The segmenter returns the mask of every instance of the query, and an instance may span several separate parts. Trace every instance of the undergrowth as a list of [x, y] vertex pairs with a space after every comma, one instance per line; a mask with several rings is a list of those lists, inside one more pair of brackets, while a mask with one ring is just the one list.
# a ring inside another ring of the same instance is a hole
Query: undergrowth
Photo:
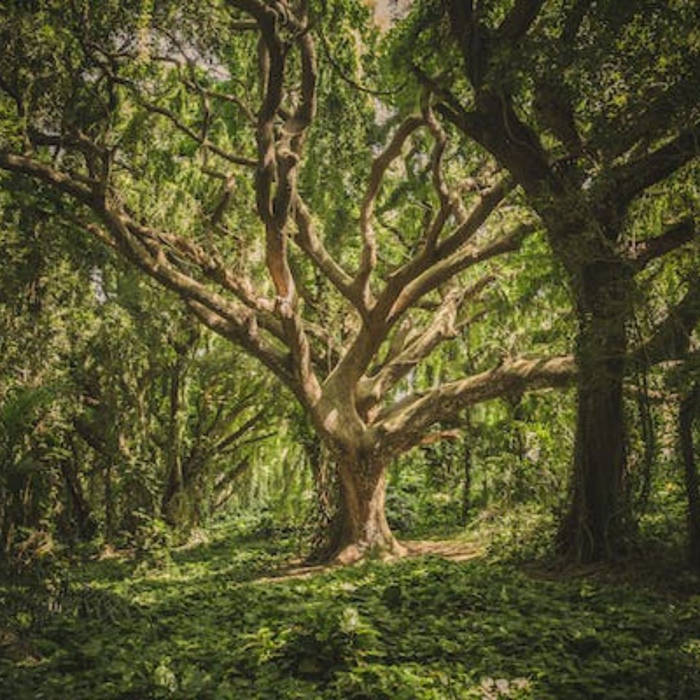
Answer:
[[296, 554], [295, 536], [279, 532], [258, 541], [239, 529], [224, 526], [187, 547], [138, 560], [114, 558], [47, 568], [37, 580], [15, 579], [0, 588], [0, 695], [9, 698], [135, 699], [156, 698], [350, 698], [370, 700], [468, 698], [700, 698], [700, 595], [673, 595], [637, 583], [586, 576], [542, 576], [526, 572], [503, 553], [518, 549], [508, 526], [499, 531], [487, 521], [479, 523], [489, 555], [460, 563], [429, 556], [389, 563], [369, 562], [308, 577], [268, 579]]

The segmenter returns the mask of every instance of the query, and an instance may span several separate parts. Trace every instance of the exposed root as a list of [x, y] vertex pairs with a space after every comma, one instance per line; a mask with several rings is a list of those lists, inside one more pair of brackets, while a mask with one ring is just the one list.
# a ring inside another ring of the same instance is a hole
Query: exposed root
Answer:
[[400, 558], [408, 554], [408, 549], [401, 544], [396, 540], [394, 540], [386, 544], [380, 544], [366, 545], [362, 543], [352, 543], [341, 548], [332, 559], [333, 562], [342, 565], [346, 565], [355, 563], [364, 559], [392, 560]]
[[462, 562], [481, 556], [482, 552], [480, 548], [472, 543], [447, 540], [443, 541], [409, 541], [399, 542], [395, 540], [394, 548], [381, 551], [365, 549], [363, 550], [355, 544], [344, 547], [330, 560], [326, 564], [304, 565], [300, 561], [296, 562], [290, 567], [281, 571], [276, 575], [257, 579], [256, 582], [271, 582], [292, 579], [306, 578], [344, 566], [375, 558], [384, 561], [391, 562], [396, 561], [404, 557], [415, 557], [427, 555], [439, 556], [451, 561]]

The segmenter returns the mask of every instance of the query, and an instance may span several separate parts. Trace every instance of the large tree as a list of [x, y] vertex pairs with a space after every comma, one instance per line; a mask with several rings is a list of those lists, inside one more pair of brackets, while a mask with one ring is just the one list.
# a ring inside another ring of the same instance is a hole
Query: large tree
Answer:
[[[623, 549], [630, 523], [625, 483], [627, 454], [622, 380], [632, 365], [628, 360], [636, 281], [643, 272], [668, 253], [697, 240], [697, 168], [700, 127], [697, 97], [700, 92], [700, 54], [697, 41], [698, 5], [691, 2], [614, 2], [519, 0], [489, 3], [467, 0], [419, 3], [397, 44], [401, 60], [413, 70], [418, 82], [432, 89], [440, 99], [435, 111], [491, 154], [508, 171], [544, 224], [552, 251], [566, 271], [578, 321], [576, 348], [578, 410], [570, 510], [560, 533], [564, 551], [585, 561], [613, 555]], [[697, 280], [690, 279], [685, 297], [669, 317], [677, 339], [666, 348], [686, 344], [700, 313]], [[442, 46], [438, 61], [432, 47]]]
[[[290, 389], [339, 468], [342, 524], [330, 553], [345, 562], [376, 549], [397, 554], [403, 550], [387, 526], [384, 510], [386, 467], [393, 458], [424, 440], [437, 425], [479, 401], [532, 388], [567, 384], [574, 372], [573, 356], [530, 358], [504, 356], [488, 370], [415, 390], [409, 380], [414, 369], [464, 324], [477, 317], [497, 273], [488, 261], [517, 250], [538, 223], [518, 205], [520, 170], [504, 176], [490, 159], [477, 155], [465, 140], [454, 144], [443, 121], [456, 120], [439, 86], [426, 81], [406, 118], [400, 119], [370, 98], [365, 82], [373, 77], [368, 49], [374, 40], [365, 9], [351, 2], [328, 4], [316, 15], [307, 3], [233, 0], [207, 3], [162, 3], [153, 9], [141, 3], [9, 3], [2, 16], [0, 167], [9, 173], [2, 181], [7, 189], [30, 177], [46, 211], [95, 236], [177, 295], [197, 319], [256, 358]], [[432, 110], [437, 95], [443, 116]], [[503, 114], [488, 116], [503, 127]], [[583, 364], [589, 380], [596, 367]]]

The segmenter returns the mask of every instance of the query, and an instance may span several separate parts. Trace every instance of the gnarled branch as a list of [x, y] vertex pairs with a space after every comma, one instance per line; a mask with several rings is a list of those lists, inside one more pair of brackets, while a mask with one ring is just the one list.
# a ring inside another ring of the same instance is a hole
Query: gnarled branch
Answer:
[[393, 452], [399, 452], [419, 443], [428, 428], [437, 422], [456, 415], [467, 406], [514, 392], [567, 385], [575, 375], [575, 364], [573, 356], [562, 356], [546, 359], [530, 360], [521, 358], [509, 360], [492, 369], [464, 379], [446, 383], [431, 391], [407, 397], [379, 416], [373, 428], [384, 444]]
[[612, 195], [618, 207], [623, 207], [645, 190], [668, 177], [685, 164], [700, 155], [700, 123], [696, 123], [667, 143], [641, 158], [617, 167], [612, 172], [612, 180], [614, 184]]

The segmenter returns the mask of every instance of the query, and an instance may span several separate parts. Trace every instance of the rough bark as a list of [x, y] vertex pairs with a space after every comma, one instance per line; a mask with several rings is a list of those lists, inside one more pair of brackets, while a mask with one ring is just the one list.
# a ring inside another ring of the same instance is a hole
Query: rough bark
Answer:
[[315, 495], [315, 507], [312, 514], [313, 530], [311, 537], [310, 550], [306, 560], [309, 565], [327, 561], [334, 552], [342, 525], [340, 518], [338, 479], [334, 463], [328, 450], [313, 432], [305, 432], [300, 438], [313, 476]]
[[578, 405], [570, 506], [560, 531], [560, 545], [564, 554], [583, 563], [612, 557], [622, 552], [629, 524], [625, 487], [626, 457], [626, 443], [623, 397], [624, 359], [627, 348], [625, 325], [626, 309], [626, 281], [619, 265], [612, 263], [597, 263], [584, 271], [579, 298], [579, 316], [577, 401]]
[[700, 413], [700, 385], [695, 384], [682, 402], [679, 411], [678, 424], [680, 449], [683, 461], [685, 485], [688, 503], [688, 523], [689, 559], [692, 566], [700, 570], [700, 479], [695, 458], [692, 429]]
[[339, 519], [335, 542], [332, 543], [329, 559], [342, 564], [351, 563], [368, 556], [388, 557], [404, 555], [406, 550], [395, 538], [387, 522], [385, 511], [386, 477], [386, 464], [380, 460], [360, 456], [346, 457], [338, 461], [340, 494]]

